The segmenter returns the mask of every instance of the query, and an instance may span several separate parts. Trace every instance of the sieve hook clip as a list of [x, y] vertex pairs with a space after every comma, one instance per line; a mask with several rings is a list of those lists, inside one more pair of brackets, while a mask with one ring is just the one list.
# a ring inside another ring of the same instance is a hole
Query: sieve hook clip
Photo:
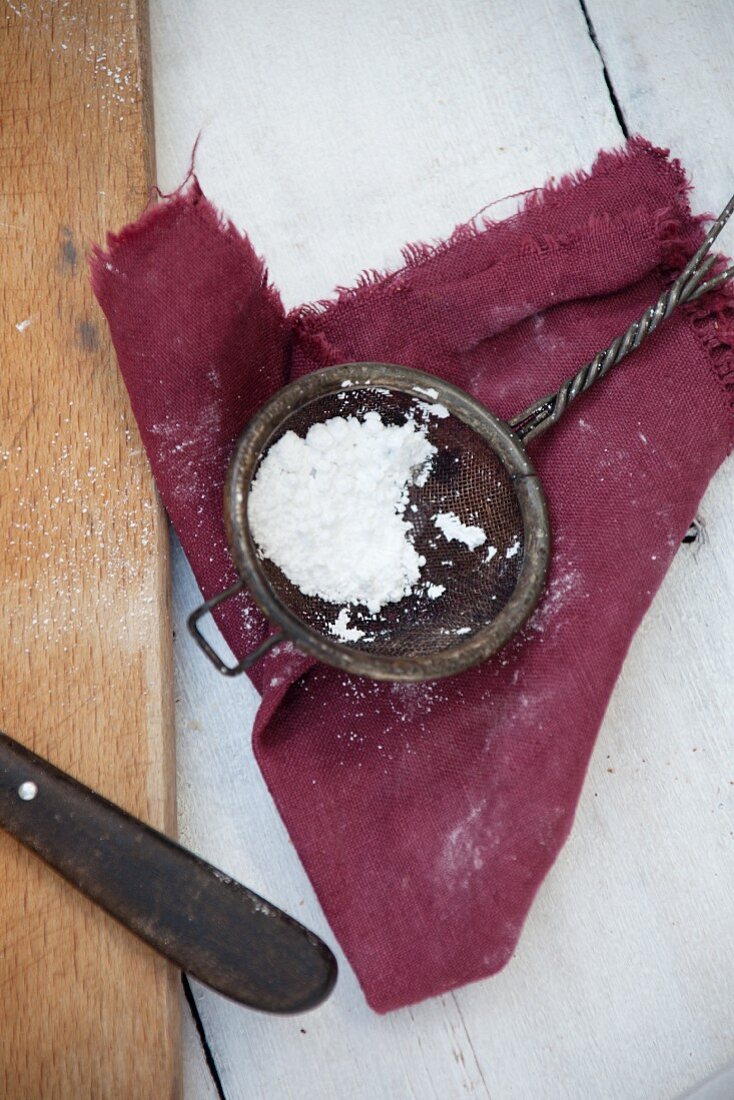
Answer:
[[276, 645], [285, 640], [285, 634], [277, 633], [270, 636], [254, 650], [235, 665], [228, 665], [217, 653], [201, 632], [198, 625], [199, 620], [211, 612], [219, 605], [228, 599], [237, 595], [245, 588], [245, 583], [240, 577], [235, 584], [206, 601], [190, 614], [187, 620], [188, 629], [197, 644], [218, 671], [223, 675], [231, 677], [237, 676], [248, 669]]

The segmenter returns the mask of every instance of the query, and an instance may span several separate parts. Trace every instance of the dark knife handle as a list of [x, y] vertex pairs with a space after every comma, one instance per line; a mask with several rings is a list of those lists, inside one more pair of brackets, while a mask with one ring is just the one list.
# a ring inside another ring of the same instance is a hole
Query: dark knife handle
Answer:
[[299, 923], [220, 871], [86, 787], [0, 732], [0, 825], [60, 873], [79, 890], [176, 965], [215, 990], [249, 1007], [276, 1013], [294, 1013], [314, 1007], [330, 993], [336, 978], [336, 960], [326, 945]]

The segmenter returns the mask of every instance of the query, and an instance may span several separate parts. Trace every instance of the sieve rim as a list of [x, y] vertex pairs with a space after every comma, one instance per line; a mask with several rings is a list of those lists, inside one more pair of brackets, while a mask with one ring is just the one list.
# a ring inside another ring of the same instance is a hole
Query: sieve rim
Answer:
[[[429, 373], [400, 365], [361, 361], [318, 369], [287, 384], [260, 408], [239, 437], [229, 465], [224, 496], [224, 516], [229, 546], [239, 575], [263, 614], [301, 651], [333, 667], [378, 680], [415, 682], [451, 676], [491, 657], [523, 626], [536, 606], [544, 586], [550, 554], [550, 527], [545, 492], [517, 434], [505, 423], [462, 389]], [[497, 616], [481, 629], [446, 648], [412, 657], [373, 653], [328, 638], [297, 617], [277, 594], [262, 568], [246, 514], [250, 486], [270, 441], [296, 409], [317, 399], [343, 391], [348, 381], [351, 389], [382, 387], [427, 401], [426, 389], [436, 391], [436, 401], [485, 439], [512, 479], [520, 511], [524, 535], [524, 560], [512, 595]]]

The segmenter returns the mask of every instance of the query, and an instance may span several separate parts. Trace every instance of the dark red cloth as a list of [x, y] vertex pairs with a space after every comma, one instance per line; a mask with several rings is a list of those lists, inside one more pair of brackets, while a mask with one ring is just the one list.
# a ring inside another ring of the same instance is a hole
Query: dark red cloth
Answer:
[[[677, 312], [642, 348], [572, 407], [559, 425], [530, 448], [548, 495], [555, 543], [547, 592], [527, 628], [495, 659], [448, 681], [414, 685], [378, 684], [317, 665], [288, 646], [273, 651], [254, 672], [263, 697], [254, 734], [256, 757], [334, 930], [375, 1009], [383, 1012], [492, 974], [511, 957], [533, 896], [568, 834], [591, 750], [629, 643], [681, 542], [708, 481], [730, 448], [732, 425], [732, 307], [726, 291]], [[534, 193], [519, 214], [500, 224], [460, 228], [438, 247], [410, 246], [401, 271], [369, 276], [334, 300], [285, 313], [252, 246], [208, 204], [195, 179], [115, 237], [92, 260], [94, 289], [109, 322], [120, 365], [161, 494], [206, 597], [220, 591], [236, 578], [222, 528], [222, 486], [233, 442], [258, 406], [288, 379], [328, 364], [377, 359], [417, 367], [451, 379], [506, 417], [555, 387], [650, 305], [703, 236], [701, 221], [690, 216], [684, 172], [665, 153], [636, 138], [622, 152], [600, 153], [593, 170]], [[240, 657], [263, 638], [267, 624], [243, 596], [223, 610], [218, 622]]]

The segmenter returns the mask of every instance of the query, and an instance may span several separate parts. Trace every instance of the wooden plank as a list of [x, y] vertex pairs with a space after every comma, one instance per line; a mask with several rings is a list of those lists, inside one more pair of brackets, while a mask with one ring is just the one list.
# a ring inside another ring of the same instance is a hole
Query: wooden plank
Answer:
[[681, 1096], [678, 1100], [730, 1100], [734, 1093], [734, 1064], [731, 1064], [719, 1073], [699, 1083], [691, 1091], [686, 1091], [685, 1096]]
[[[651, 840], [656, 878], [665, 882], [659, 913], [669, 923], [668, 962], [682, 960], [671, 1010], [683, 1016], [684, 1009], [698, 1020], [694, 1042], [676, 1044], [659, 1028], [659, 1057], [676, 1092], [729, 1061], [730, 1067], [718, 1087], [733, 1096], [734, 1034], [731, 1025], [731, 1005], [734, 994], [734, 867], [730, 856], [734, 824], [734, 776], [731, 753], [731, 717], [734, 705], [732, 609], [734, 605], [734, 516], [730, 505], [734, 491], [734, 468], [730, 459], [718, 472], [701, 506], [704, 541], [694, 554], [681, 554], [645, 625], [649, 649], [661, 654], [647, 680], [650, 697], [667, 700], [664, 712], [673, 718], [667, 729], [663, 714], [655, 723], [657, 730], [643, 744], [646, 761], [656, 760], [644, 806], [653, 805], [657, 829]], [[734, 26], [726, 0], [699, 0], [672, 6], [657, 0], [641, 5], [625, 0], [613, 7], [594, 0], [587, 5], [630, 130], [641, 132], [681, 157], [695, 187], [691, 199], [695, 210], [718, 212], [734, 190], [734, 118], [724, 93], [734, 61]], [[721, 249], [734, 257], [734, 228], [722, 234]], [[687, 763], [674, 780], [670, 782], [670, 767]]]
[[[339, 957], [340, 976], [336, 994], [322, 1007], [304, 1016], [279, 1018], [249, 1013], [192, 982], [197, 1003], [228, 1099], [274, 1097], [285, 1100], [321, 1100], [325, 1097], [400, 1097], [406, 1100], [440, 1100], [465, 1093], [486, 1099], [488, 1095], [452, 998], [438, 998], [415, 1009], [379, 1018], [367, 1008], [350, 968], [336, 944], [260, 774], [243, 741], [259, 701], [254, 688], [243, 679], [232, 684], [232, 691], [223, 692], [220, 676], [205, 662], [189, 659], [190, 640], [182, 624], [198, 595], [197, 587], [180, 547], [175, 546], [173, 558], [175, 645], [178, 744], [177, 759], [181, 841], [287, 909], [328, 941]], [[198, 1100], [196, 1090], [185, 1096]], [[223, 654], [228, 649], [220, 637]]]
[[[165, 191], [176, 186], [186, 174], [197, 133], [202, 132], [196, 167], [206, 193], [250, 234], [289, 306], [330, 294], [336, 284], [352, 283], [362, 268], [399, 265], [405, 241], [443, 237], [489, 202], [590, 162], [601, 143], [616, 143], [621, 136], [601, 78], [601, 67], [575, 0], [549, 5], [533, 0], [445, 4], [435, 0], [378, 0], [368, 5], [347, 6], [338, 0], [273, 5], [264, 0], [220, 0], [215, 13], [205, 5], [152, 0], [151, 13], [158, 182]], [[492, 216], [501, 216], [513, 203], [493, 205]]]
[[[17, 1], [4, 5], [0, 35], [1, 114], [0, 265], [4, 282], [0, 308], [2, 524], [5, 542], [0, 568], [0, 727], [157, 827], [175, 829], [167, 549], [166, 530], [102, 317], [90, 292], [85, 255], [91, 243], [136, 214], [145, 203], [151, 178], [152, 149], [147, 74], [147, 9], [143, 0], [67, 0], [53, 5]], [[165, 1097], [179, 1094], [179, 975], [4, 835], [0, 840], [0, 987], [4, 999], [0, 1032], [0, 1094], [6, 1100], [42, 1098]]]
[[[404, 241], [445, 235], [487, 202], [591, 161], [598, 146], [616, 144], [620, 135], [581, 12], [571, 0], [548, 8], [536, 2], [444, 5], [435, 0], [384, 0], [347, 9], [337, 1], [285, 6], [221, 3], [215, 16], [201, 5], [183, 8], [172, 0], [154, 0], [151, 11], [159, 184], [167, 190], [185, 175], [195, 134], [204, 126], [197, 166], [205, 190], [250, 233], [289, 305], [328, 293], [336, 282], [350, 283], [363, 267], [397, 264]], [[502, 1091], [514, 1072], [502, 1046], [513, 1026], [531, 1051], [549, 1006], [536, 1006], [531, 982], [509, 1024], [492, 1012], [494, 981], [478, 985], [483, 1008], [468, 1025], [462, 995], [443, 997], [382, 1018], [370, 1012], [342, 955], [340, 984], [330, 1002], [306, 1017], [283, 1021], [253, 1016], [200, 988], [195, 993], [228, 1100], [267, 1096], [319, 1100], [324, 1097], [444, 1099], [461, 1095], [541, 1097], [522, 1054], [523, 1091]], [[223, 683], [188, 639], [183, 620], [199, 597], [179, 551], [174, 556], [174, 604], [180, 827], [185, 841], [297, 915], [334, 943], [317, 901], [252, 758], [247, 739], [258, 696], [244, 680]], [[583, 1063], [586, 1032], [576, 1025], [564, 1041]], [[563, 926], [546, 937], [547, 956], [577, 928]], [[582, 993], [593, 1000], [594, 971], [584, 971]], [[537, 985], [550, 968], [542, 959]]]
[[193, 1100], [218, 1100], [218, 1092], [206, 1061], [204, 1050], [192, 1016], [187, 1007], [182, 1011], [181, 1039], [182, 1043], [182, 1095]]
[[[697, 545], [681, 548], [631, 650], [603, 726], [569, 841], [535, 903], [513, 964], [489, 984], [462, 991], [459, 999], [481, 1063], [495, 1066], [499, 1096], [632, 1097], [668, 1100], [734, 1056], [731, 1009], [734, 992], [734, 867], [730, 856], [734, 823], [734, 794], [731, 741], [734, 578], [732, 497], [734, 472], [730, 461], [717, 473], [701, 506], [705, 535]], [[628, 128], [672, 148], [694, 175], [693, 207], [718, 211], [734, 189], [734, 119], [722, 91], [734, 60], [734, 28], [724, 0], [679, 4], [585, 1]], [[732, 255], [734, 233], [728, 229], [721, 246]]]
[[[730, 467], [724, 467], [702, 503], [707, 535], [699, 545], [682, 548], [632, 648], [598, 743], [572, 835], [536, 901], [516, 957], [501, 975], [447, 997], [380, 1020], [367, 1011], [347, 968], [331, 1003], [302, 1021], [275, 1021], [249, 1016], [200, 989], [199, 1004], [229, 1097], [345, 1095], [355, 1097], [487, 1095], [535, 1100], [641, 1096], [668, 1100], [734, 1054], [730, 1018], [734, 986], [731, 849], [732, 813], [729, 736], [734, 687], [725, 670], [734, 649]], [[361, 12], [322, 2], [302, 11], [221, 4], [215, 20], [166, 0], [154, 0], [153, 15], [160, 179], [171, 187], [184, 175], [193, 138], [204, 124], [199, 167], [204, 186], [251, 234], [290, 304], [329, 292], [334, 282], [350, 282], [361, 266], [396, 263], [403, 240], [442, 234], [489, 199], [590, 161], [596, 148], [620, 141], [596, 52], [576, 3], [548, 6], [537, 1], [444, 7], [428, 0], [379, 3]], [[197, 596], [185, 566], [177, 559], [177, 662], [182, 828], [191, 842], [328, 934], [321, 912], [249, 754], [245, 735], [258, 700], [246, 684], [224, 684], [202, 664], [183, 631], [183, 619]], [[732, 120], [721, 92], [734, 55], [733, 32], [723, 0], [693, 1], [690, 6], [586, 1], [629, 125], [676, 149], [696, 174], [698, 209], [718, 207], [732, 190]]]
[[[630, 131], [640, 131], [657, 144], [669, 146], [675, 155], [681, 157], [695, 184], [694, 201], [697, 208], [717, 213], [734, 191], [734, 119], [726, 93], [734, 50], [734, 23], [731, 6], [726, 0], [696, 0], [671, 5], [663, 0], [648, 0], [643, 4], [622, 0], [611, 6], [603, 0], [587, 0], [587, 9], [595, 27], [611, 79], [619, 97]], [[732, 229], [728, 229], [721, 239], [721, 247], [731, 254], [734, 249]]]

